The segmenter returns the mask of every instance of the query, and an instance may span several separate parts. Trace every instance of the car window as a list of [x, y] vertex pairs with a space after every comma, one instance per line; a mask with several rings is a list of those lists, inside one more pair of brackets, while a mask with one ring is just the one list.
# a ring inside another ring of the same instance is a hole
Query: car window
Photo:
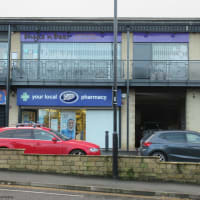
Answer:
[[65, 141], [69, 140], [71, 139], [66, 136], [54, 130], [50, 129], [49, 131], [53, 133], [59, 137], [61, 139]]
[[32, 129], [16, 129], [17, 130], [13, 133], [12, 137], [14, 138], [27, 139], [32, 139]]
[[197, 134], [187, 133], [186, 136], [188, 142], [191, 143], [199, 143], [200, 145], [200, 136], [196, 135]]
[[12, 138], [14, 133], [15, 133], [15, 130], [5, 130], [7, 131], [0, 132], [0, 138]]
[[161, 134], [160, 138], [161, 137], [163, 139], [173, 142], [181, 143], [186, 142], [185, 133], [177, 132], [168, 132], [170, 133], [165, 133]]
[[54, 136], [45, 131], [41, 130], [34, 130], [34, 139], [41, 140], [52, 140], [52, 139]]

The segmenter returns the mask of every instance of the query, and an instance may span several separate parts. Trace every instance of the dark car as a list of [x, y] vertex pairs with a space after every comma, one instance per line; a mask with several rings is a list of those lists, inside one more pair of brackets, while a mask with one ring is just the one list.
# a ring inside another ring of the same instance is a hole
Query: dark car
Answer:
[[168, 131], [156, 131], [151, 135], [143, 140], [142, 141], [140, 148], [140, 155], [143, 156], [159, 156], [160, 160], [163, 161], [183, 161], [200, 162], [200, 133], [198, 132], [192, 131], [170, 130]]
[[162, 130], [160, 128], [160, 124], [157, 122], [145, 122], [143, 127], [142, 137], [140, 141], [140, 146], [142, 142], [143, 144], [144, 139], [145, 140], [150, 136], [156, 131]]

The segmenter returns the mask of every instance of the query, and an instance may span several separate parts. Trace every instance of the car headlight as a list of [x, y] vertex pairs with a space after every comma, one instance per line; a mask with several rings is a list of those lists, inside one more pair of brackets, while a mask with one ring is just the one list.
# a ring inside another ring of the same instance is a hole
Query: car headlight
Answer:
[[97, 148], [90, 148], [90, 150], [89, 148], [90, 152], [98, 152], [100, 150]]

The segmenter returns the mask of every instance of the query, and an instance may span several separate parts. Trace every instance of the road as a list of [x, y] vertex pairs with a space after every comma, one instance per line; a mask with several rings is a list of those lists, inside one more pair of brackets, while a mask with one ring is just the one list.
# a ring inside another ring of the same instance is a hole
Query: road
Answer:
[[30, 186], [8, 186], [0, 185], [0, 200], [53, 200], [128, 200], [132, 199], [133, 200], [181, 200], [177, 198], [160, 197], [136, 196], [136, 195], [114, 194], [94, 192], [89, 192], [70, 190], [56, 189], [50, 188], [28, 187]]

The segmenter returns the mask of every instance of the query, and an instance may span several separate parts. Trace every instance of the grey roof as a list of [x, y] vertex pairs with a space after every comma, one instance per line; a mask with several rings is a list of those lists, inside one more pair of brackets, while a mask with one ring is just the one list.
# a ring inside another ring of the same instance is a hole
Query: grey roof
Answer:
[[[8, 18], [4, 18], [0, 17], [0, 31], [7, 31], [9, 23], [12, 27], [12, 31], [68, 31], [73, 32], [71, 31], [78, 32], [82, 31], [91, 32], [95, 31], [106, 32], [113, 32], [113, 18], [69, 18], [47, 17], [43, 18], [39, 17], [29, 18], [31, 17], [22, 18], [14, 17]], [[180, 32], [200, 32], [200, 18], [118, 18], [118, 32], [127, 32], [127, 28], [128, 29], [133, 32], [175, 32], [173, 33]]]

